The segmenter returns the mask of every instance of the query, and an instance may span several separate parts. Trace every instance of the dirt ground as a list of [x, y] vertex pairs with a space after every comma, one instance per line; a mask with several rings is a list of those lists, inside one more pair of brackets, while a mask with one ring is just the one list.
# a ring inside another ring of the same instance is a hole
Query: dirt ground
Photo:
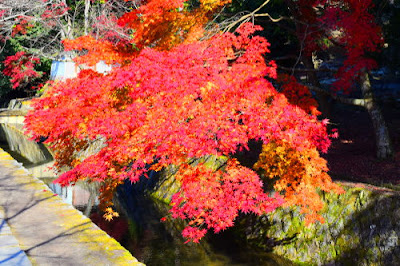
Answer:
[[376, 153], [375, 140], [372, 123], [365, 109], [356, 107], [335, 104], [331, 121], [334, 127], [338, 128], [339, 132], [339, 138], [333, 142], [328, 154], [324, 155], [328, 162], [331, 176], [335, 180], [344, 180], [362, 182], [378, 185], [400, 185], [400, 103], [392, 102], [394, 103], [382, 103], [385, 119], [388, 125], [393, 144], [395, 148], [395, 154], [393, 159], [383, 161], [376, 158]]

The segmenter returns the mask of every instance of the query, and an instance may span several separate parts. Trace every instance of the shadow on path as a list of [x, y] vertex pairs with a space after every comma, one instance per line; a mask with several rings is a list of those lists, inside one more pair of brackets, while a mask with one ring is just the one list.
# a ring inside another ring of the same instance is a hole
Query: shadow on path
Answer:
[[4, 228], [7, 223], [10, 228], [10, 232], [17, 240], [14, 246], [20, 245], [20, 249], [10, 249], [11, 252], [0, 257], [0, 264], [5, 263], [15, 265], [17, 258], [25, 252], [35, 265], [139, 265], [134, 258], [114, 240], [109, 237], [88, 219], [70, 205], [65, 203], [42, 182], [28, 174], [26, 170], [14, 161], [0, 161], [0, 205], [4, 214], [1, 224]]

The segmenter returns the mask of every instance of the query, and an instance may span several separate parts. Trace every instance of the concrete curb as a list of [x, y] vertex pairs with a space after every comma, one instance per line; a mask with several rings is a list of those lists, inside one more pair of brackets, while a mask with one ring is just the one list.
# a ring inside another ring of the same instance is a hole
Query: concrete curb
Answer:
[[101, 230], [80, 212], [64, 202], [56, 195], [41, 181], [33, 176], [7, 153], [0, 148], [0, 205], [3, 209], [4, 219], [8, 225], [12, 234], [16, 241], [12, 240], [14, 244], [19, 243], [20, 250], [24, 251], [33, 265], [137, 265], [144, 266], [115, 240]]

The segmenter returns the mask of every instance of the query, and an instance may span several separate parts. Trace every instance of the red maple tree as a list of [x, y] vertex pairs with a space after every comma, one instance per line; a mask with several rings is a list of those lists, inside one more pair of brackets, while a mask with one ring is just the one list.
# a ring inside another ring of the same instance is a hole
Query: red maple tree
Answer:
[[[269, 45], [266, 39], [254, 34], [262, 28], [248, 23], [238, 28], [235, 33], [218, 34], [208, 39], [194, 41], [191, 34], [185, 35], [177, 41], [173, 47], [167, 47], [157, 38], [149, 43], [137, 36], [140, 40], [135, 48], [128, 44], [114, 45], [108, 40], [97, 41], [89, 36], [65, 43], [68, 49], [87, 49], [88, 53], [79, 59], [91, 63], [96, 57], [121, 65], [105, 76], [89, 70], [82, 71], [77, 78], [53, 84], [43, 97], [34, 101], [34, 111], [30, 112], [25, 119], [26, 127], [35, 139], [45, 136], [55, 153], [56, 165], [59, 169], [69, 168], [56, 181], [63, 185], [73, 184], [79, 180], [102, 183], [101, 196], [106, 219], [111, 219], [115, 214], [111, 207], [111, 197], [116, 187], [127, 179], [135, 183], [149, 170], [160, 170], [172, 164], [180, 166], [175, 178], [181, 185], [181, 190], [172, 198], [172, 217], [188, 220], [188, 226], [182, 231], [185, 237], [197, 243], [209, 229], [218, 232], [232, 226], [239, 211], [255, 213], [259, 215], [273, 210], [284, 203], [301, 205], [310, 221], [321, 220], [317, 213], [323, 206], [316, 193], [317, 188], [327, 191], [342, 192], [341, 188], [334, 184], [326, 173], [326, 162], [319, 157], [318, 151], [326, 152], [330, 144], [325, 122], [317, 119], [316, 115], [289, 103], [285, 96], [275, 90], [269, 79], [276, 79], [276, 64], [272, 61], [266, 62], [265, 58]], [[269, 171], [273, 166], [264, 154], [254, 168], [263, 174], [241, 165], [234, 155], [242, 149], [248, 149], [249, 140], [260, 140], [265, 146], [274, 145], [285, 147], [278, 156], [282, 156], [279, 167], [286, 169], [295, 163], [301, 171], [294, 178], [288, 174], [278, 176]], [[170, 16], [181, 17], [170, 13], [187, 12], [179, 8], [185, 1], [171, 1], [153, 0], [140, 8], [144, 13], [142, 23], [146, 23], [146, 14], [162, 17], [166, 12]], [[201, 163], [194, 165], [190, 163], [191, 159], [212, 155], [226, 160], [226, 164], [218, 169], [212, 169]], [[183, 14], [190, 17], [194, 14], [208, 16], [207, 11], [219, 1], [202, 1], [199, 9]], [[263, 180], [259, 174], [267, 178], [280, 178], [275, 187], [277, 192], [271, 195], [264, 191]], [[121, 18], [124, 25], [136, 22], [137, 16], [129, 13]], [[291, 153], [290, 164], [285, 164], [287, 153]], [[143, 29], [143, 37], [149, 32]], [[168, 20], [167, 25], [176, 22]], [[190, 26], [185, 32], [192, 32]]]
[[27, 54], [21, 51], [13, 55], [7, 57], [4, 61], [4, 65], [3, 74], [10, 77], [10, 81], [12, 84], [12, 88], [15, 89], [26, 85], [33, 82], [36, 79], [42, 77], [43, 73], [35, 69], [36, 65], [40, 64], [40, 58]]

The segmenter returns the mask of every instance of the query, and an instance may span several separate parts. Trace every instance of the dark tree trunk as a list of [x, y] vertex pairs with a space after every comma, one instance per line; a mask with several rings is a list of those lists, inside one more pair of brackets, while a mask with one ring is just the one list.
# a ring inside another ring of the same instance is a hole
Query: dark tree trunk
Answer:
[[378, 159], [386, 159], [392, 157], [394, 153], [393, 147], [390, 138], [387, 126], [384, 119], [382, 112], [376, 102], [371, 86], [368, 73], [364, 72], [361, 76], [361, 89], [363, 96], [365, 104], [364, 105], [368, 112], [372, 121], [373, 126], [376, 140], [377, 154]]
[[[330, 100], [330, 96], [320, 91], [316, 91], [316, 96], [319, 106], [318, 108], [321, 113], [323, 118], [329, 118], [331, 115], [332, 103], [328, 100]], [[321, 85], [317, 76], [317, 75], [316, 71], [309, 71], [307, 74], [309, 82], [310, 82], [312, 86], [319, 88], [321, 88]], [[302, 61], [304, 65], [307, 69], [315, 69], [313, 64], [312, 57], [307, 55], [302, 56]]]
[[[297, 4], [290, 0], [285, 0], [285, 4], [286, 3], [292, 15], [295, 19], [296, 34], [299, 41], [301, 42], [305, 40], [305, 36], [310, 33], [308, 31], [308, 25], [301, 23], [297, 22], [303, 20], [299, 17], [300, 15], [297, 6]], [[329, 95], [320, 91], [315, 91], [317, 100], [319, 105], [318, 109], [322, 114], [322, 118], [328, 118], [331, 114], [331, 104]], [[315, 69], [314, 64], [312, 60], [312, 55], [305, 52], [302, 43], [300, 46], [300, 58], [304, 65], [308, 69]], [[316, 71], [308, 71], [307, 74], [308, 80], [313, 87], [321, 88], [321, 85], [317, 76]]]

